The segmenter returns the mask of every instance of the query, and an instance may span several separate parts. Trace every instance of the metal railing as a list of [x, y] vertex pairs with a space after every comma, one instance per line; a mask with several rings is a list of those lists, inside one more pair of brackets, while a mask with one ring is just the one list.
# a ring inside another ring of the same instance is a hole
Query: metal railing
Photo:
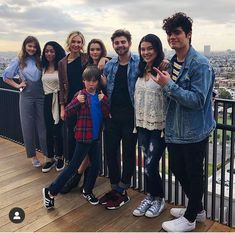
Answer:
[[[217, 125], [216, 129], [211, 136], [207, 155], [205, 161], [205, 192], [203, 200], [205, 208], [207, 211], [207, 217], [215, 221], [218, 221], [231, 227], [235, 227], [235, 203], [234, 180], [235, 169], [234, 168], [234, 147], [235, 139], [234, 135], [235, 129], [235, 101], [216, 99], [214, 106], [214, 114]], [[11, 90], [4, 88], [0, 88], [0, 114], [1, 118], [0, 123], [0, 136], [4, 137], [19, 143], [23, 144], [22, 134], [20, 124], [18, 103], [19, 101], [19, 95], [18, 91]], [[160, 169], [162, 176], [166, 200], [171, 203], [183, 205], [187, 205], [187, 198], [182, 191], [180, 184], [175, 178], [169, 169], [169, 161], [167, 151], [167, 149], [160, 162]], [[132, 181], [132, 188], [145, 193], [144, 162], [144, 158], [140, 147], [137, 144], [136, 153], [136, 167]], [[102, 164], [101, 169], [101, 175], [108, 176], [105, 141], [104, 133], [102, 134], [101, 143]], [[121, 146], [119, 153], [120, 157], [120, 165], [122, 160], [121, 155]]]

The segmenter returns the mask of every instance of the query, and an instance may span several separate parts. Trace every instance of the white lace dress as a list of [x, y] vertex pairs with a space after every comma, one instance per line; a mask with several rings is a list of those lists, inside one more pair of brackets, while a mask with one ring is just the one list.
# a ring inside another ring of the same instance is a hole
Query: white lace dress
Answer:
[[136, 127], [140, 127], [145, 128], [149, 130], [162, 130], [165, 128], [166, 108], [166, 100], [163, 94], [163, 92], [161, 86], [159, 85], [150, 78], [147, 82], [144, 77], [141, 78], [138, 78], [135, 88], [135, 109], [136, 123]]

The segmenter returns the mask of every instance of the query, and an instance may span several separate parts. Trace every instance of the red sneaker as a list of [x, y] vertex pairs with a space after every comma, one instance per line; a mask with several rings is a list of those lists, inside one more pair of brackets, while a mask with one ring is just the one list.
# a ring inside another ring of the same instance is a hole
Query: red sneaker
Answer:
[[108, 201], [112, 200], [114, 197], [115, 196], [116, 196], [117, 191], [116, 190], [112, 190], [108, 192], [99, 198], [99, 203], [102, 205], [106, 205]]
[[105, 206], [108, 209], [112, 210], [120, 208], [122, 206], [127, 203], [130, 199], [129, 195], [128, 197], [126, 190], [124, 194], [122, 194], [118, 192], [116, 192], [116, 195], [111, 199], [113, 200], [109, 200]]

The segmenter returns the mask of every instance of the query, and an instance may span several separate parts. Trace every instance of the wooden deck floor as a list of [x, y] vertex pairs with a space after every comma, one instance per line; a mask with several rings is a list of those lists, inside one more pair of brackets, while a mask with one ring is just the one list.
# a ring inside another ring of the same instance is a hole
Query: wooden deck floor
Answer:
[[[11, 232], [15, 231], [26, 232], [28, 231], [33, 232], [37, 231], [44, 232], [93, 232], [98, 231], [105, 232], [155, 232], [162, 231], [161, 222], [171, 219], [169, 212], [170, 204], [167, 208], [159, 217], [153, 219], [149, 219], [145, 217], [135, 217], [131, 214], [133, 210], [138, 204], [143, 197], [144, 195], [131, 189], [128, 192], [132, 200], [123, 207], [117, 210], [106, 210], [102, 205], [94, 206], [90, 205], [81, 195], [78, 189], [66, 195], [58, 195], [56, 198], [55, 209], [49, 211], [45, 209], [42, 204], [42, 196], [41, 189], [51, 183], [58, 173], [54, 170], [48, 173], [42, 173], [40, 169], [33, 168], [30, 161], [26, 157], [24, 147], [10, 141], [0, 138], [0, 228], [0, 232]], [[235, 231], [235, 230], [228, 227], [209, 220], [204, 223], [197, 224], [196, 232], [200, 232]], [[25, 210], [25, 220], [21, 223], [15, 224], [10, 221], [8, 216], [10, 210], [15, 207], [19, 207]], [[98, 196], [109, 190], [109, 182], [107, 178], [99, 177], [93, 193]], [[43, 160], [41, 154], [39, 153], [40, 158]]]

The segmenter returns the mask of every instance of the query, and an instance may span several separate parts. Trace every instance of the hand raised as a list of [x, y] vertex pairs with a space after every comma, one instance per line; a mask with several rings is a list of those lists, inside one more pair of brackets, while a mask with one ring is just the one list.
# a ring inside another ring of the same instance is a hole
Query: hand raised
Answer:
[[77, 100], [81, 103], [84, 103], [85, 101], [85, 95], [83, 94], [82, 93], [80, 90], [77, 96]]
[[170, 74], [166, 71], [160, 71], [158, 68], [154, 67], [153, 66], [153, 70], [157, 72], [157, 76], [155, 76], [151, 75], [151, 78], [157, 83], [161, 86], [164, 86], [166, 83], [167, 85], [167, 83], [170, 78]]

